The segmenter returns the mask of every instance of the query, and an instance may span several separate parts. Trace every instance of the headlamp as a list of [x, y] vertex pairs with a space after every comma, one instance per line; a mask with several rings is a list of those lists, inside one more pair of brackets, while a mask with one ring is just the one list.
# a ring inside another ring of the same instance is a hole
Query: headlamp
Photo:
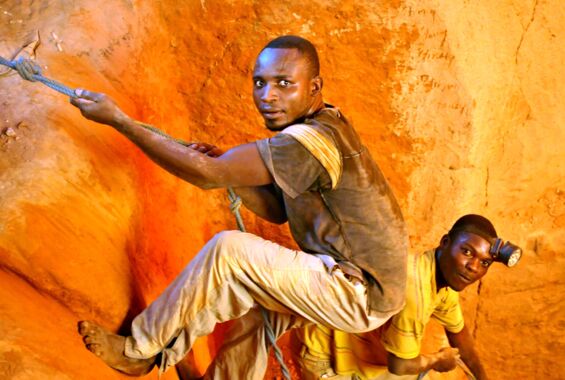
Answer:
[[522, 255], [522, 251], [520, 247], [509, 242], [510, 241], [505, 242], [501, 239], [497, 238], [491, 245], [490, 253], [494, 261], [501, 262], [508, 266], [508, 267], [512, 267], [516, 265], [520, 259]]

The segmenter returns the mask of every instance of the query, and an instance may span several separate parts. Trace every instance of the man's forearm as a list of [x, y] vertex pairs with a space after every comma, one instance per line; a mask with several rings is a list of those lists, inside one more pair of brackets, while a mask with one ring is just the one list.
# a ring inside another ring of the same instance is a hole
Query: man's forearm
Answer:
[[475, 349], [474, 345], [474, 341], [466, 325], [460, 333], [451, 333], [447, 330], [446, 332], [450, 345], [459, 349], [460, 356], [462, 360], [467, 366], [478, 380], [484, 380], [488, 379], [486, 372], [480, 361], [478, 354]]
[[174, 175], [187, 181], [201, 188], [209, 188], [218, 187], [221, 185], [210, 180], [213, 176], [209, 173], [211, 165], [213, 167], [213, 159], [178, 142], [166, 136], [164, 136], [144, 127], [139, 123], [128, 117], [124, 116], [115, 121], [112, 126], [136, 145], [152, 160], [166, 170]]
[[441, 372], [450, 371], [456, 367], [457, 358], [459, 358], [458, 349], [450, 347], [444, 347], [438, 352], [431, 354], [421, 354], [417, 357], [412, 359], [406, 359], [400, 358], [389, 352], [387, 359], [388, 359], [388, 368], [390, 372], [397, 375], [418, 374], [431, 369]]
[[466, 365], [476, 378], [478, 380], [488, 380], [486, 372], [479, 359], [478, 355], [474, 352], [467, 354], [463, 353], [460, 349], [461, 354], [461, 358]]
[[155, 162], [171, 173], [201, 188], [258, 186], [272, 183], [272, 177], [265, 165], [255, 144], [246, 144], [240, 145], [217, 157], [211, 157], [143, 126], [136, 122], [119, 109], [113, 100], [104, 94], [77, 89], [76, 93], [77, 97], [70, 98], [71, 104], [75, 105], [87, 119], [112, 126], [134, 143]]
[[437, 361], [436, 355], [432, 354], [428, 355], [422, 354], [415, 358], [409, 359], [405, 359], [399, 358], [389, 353], [388, 360], [388, 370], [393, 374], [401, 376], [403, 375], [418, 374], [433, 368]]

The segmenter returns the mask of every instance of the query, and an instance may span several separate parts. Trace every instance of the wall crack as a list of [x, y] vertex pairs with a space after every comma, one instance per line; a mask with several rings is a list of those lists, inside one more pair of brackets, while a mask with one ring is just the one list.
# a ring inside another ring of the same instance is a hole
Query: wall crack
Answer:
[[526, 34], [528, 31], [535, 18], [537, 8], [539, 1], [540, 0], [535, 0], [530, 19], [528, 23], [524, 28], [517, 47], [516, 50], [515, 57], [515, 61], [516, 65], [518, 64], [518, 60], [519, 52], [520, 50]]

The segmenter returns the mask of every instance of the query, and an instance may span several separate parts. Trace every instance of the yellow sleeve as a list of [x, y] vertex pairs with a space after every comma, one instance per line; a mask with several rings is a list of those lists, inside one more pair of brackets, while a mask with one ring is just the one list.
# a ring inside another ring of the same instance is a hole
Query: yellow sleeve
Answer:
[[421, 343], [425, 325], [415, 317], [418, 314], [413, 310], [415, 305], [408, 303], [404, 309], [398, 314], [393, 317], [390, 324], [382, 336], [381, 340], [385, 349], [396, 356], [403, 359], [412, 359], [418, 357], [420, 353]]
[[436, 307], [432, 315], [432, 318], [436, 319], [439, 323], [443, 325], [445, 329], [453, 333], [458, 333], [464, 328], [464, 321], [462, 311], [460, 306], [458, 293], [451, 289], [447, 289], [447, 293], [440, 303]]
[[320, 360], [330, 360], [332, 353], [331, 349], [332, 347], [332, 337], [333, 331], [325, 326], [319, 325], [310, 325], [301, 329], [296, 329], [298, 339], [307, 349], [309, 354]]

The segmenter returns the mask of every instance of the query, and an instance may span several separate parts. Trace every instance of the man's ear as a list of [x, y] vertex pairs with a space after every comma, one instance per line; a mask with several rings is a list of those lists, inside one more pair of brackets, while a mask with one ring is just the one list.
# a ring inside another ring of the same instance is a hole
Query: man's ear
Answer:
[[444, 234], [440, 241], [440, 248], [444, 249], [449, 245], [451, 240], [448, 234]]
[[323, 86], [323, 79], [319, 76], [317, 76], [311, 79], [311, 95], [314, 96], [319, 94], [320, 93], [321, 93]]

